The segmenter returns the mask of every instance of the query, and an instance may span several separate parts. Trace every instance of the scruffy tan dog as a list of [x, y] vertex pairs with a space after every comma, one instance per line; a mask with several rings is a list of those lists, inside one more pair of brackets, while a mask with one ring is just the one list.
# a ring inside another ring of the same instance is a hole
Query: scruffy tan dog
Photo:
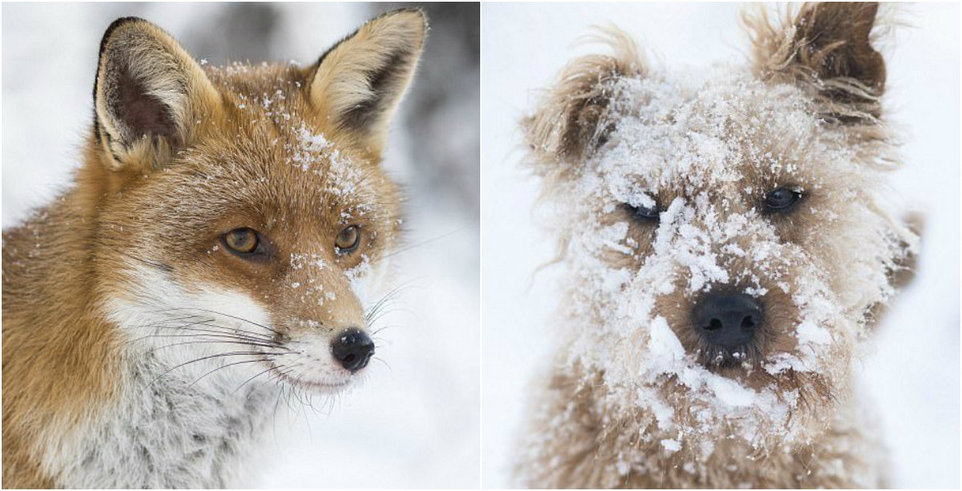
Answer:
[[390, 119], [413, 77], [427, 33], [426, 17], [420, 10], [404, 9], [377, 16], [308, 65], [235, 63], [218, 68], [193, 58], [171, 35], [146, 20], [130, 17], [113, 21], [102, 38], [93, 93], [94, 116], [74, 181], [62, 195], [2, 235], [2, 484], [4, 488], [192, 488], [237, 487], [253, 477], [282, 399], [333, 396], [358, 384], [375, 352], [372, 324], [392, 275], [388, 259], [401, 240], [401, 192], [381, 166]]
[[521, 484], [548, 487], [874, 487], [885, 483], [880, 439], [853, 383], [852, 362], [882, 307], [894, 292], [893, 281], [917, 248], [918, 236], [896, 218], [900, 211], [882, 182], [886, 173], [901, 164], [880, 104], [885, 82], [885, 62], [873, 46], [879, 34], [876, 4], [806, 4], [776, 23], [761, 14], [745, 16], [754, 51], [751, 65], [716, 67], [705, 72], [663, 72], [651, 68], [628, 36], [613, 29], [605, 33], [614, 54], [582, 57], [571, 62], [523, 126], [534, 169], [542, 177], [549, 227], [560, 238], [561, 258], [568, 275], [558, 353], [538, 393], [515, 469]]

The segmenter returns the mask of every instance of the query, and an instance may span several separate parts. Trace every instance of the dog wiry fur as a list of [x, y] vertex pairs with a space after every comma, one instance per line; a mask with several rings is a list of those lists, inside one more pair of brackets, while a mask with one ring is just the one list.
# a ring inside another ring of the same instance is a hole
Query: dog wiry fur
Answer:
[[884, 456], [869, 405], [861, 401], [851, 368], [861, 340], [870, 335], [878, 312], [894, 293], [893, 276], [905, 270], [918, 245], [918, 236], [901, 222], [900, 209], [884, 184], [885, 174], [900, 165], [897, 138], [881, 111], [886, 72], [877, 37], [884, 29], [876, 4], [806, 4], [776, 22], [763, 13], [745, 16], [754, 55], [749, 66], [718, 66], [705, 71], [668, 72], [651, 67], [629, 36], [613, 28], [603, 32], [612, 54], [575, 58], [523, 124], [532, 169], [543, 178], [542, 206], [549, 229], [560, 239], [559, 259], [567, 274], [557, 354], [540, 384], [514, 467], [520, 484], [541, 487], [870, 487], [885, 485]]

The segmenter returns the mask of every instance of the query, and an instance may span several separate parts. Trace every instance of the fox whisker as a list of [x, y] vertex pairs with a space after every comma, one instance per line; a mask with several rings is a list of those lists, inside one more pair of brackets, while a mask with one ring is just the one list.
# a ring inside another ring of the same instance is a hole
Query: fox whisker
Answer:
[[[213, 337], [228, 337], [234, 339], [248, 340], [254, 342], [279, 344], [275, 339], [251, 333], [219, 329], [203, 329], [199, 328], [194, 324], [191, 325], [167, 327], [149, 326], [141, 326], [145, 329], [154, 329], [153, 334], [159, 335], [163, 332], [171, 332], [178, 333], [183, 332], [200, 333], [196, 336], [201, 336], [205, 335]], [[138, 340], [143, 338], [136, 338], [132, 341]]]
[[247, 351], [236, 351], [213, 354], [193, 359], [179, 364], [165, 371], [152, 380], [149, 385], [153, 384], [170, 373], [175, 370], [191, 364], [211, 359], [235, 356], [262, 356], [264, 353], [254, 350], [249, 350]]
[[467, 228], [465, 227], [461, 227], [446, 233], [415, 243], [404, 246], [393, 251], [383, 256], [383, 258], [387, 258], [392, 257], [422, 246], [444, 239], [461, 232]]
[[241, 321], [253, 325], [271, 332], [279, 336], [282, 334], [272, 328], [245, 318], [210, 309], [195, 307], [182, 307], [180, 308], [171, 308], [162, 310], [158, 312], [185, 310], [194, 310], [211, 314], [218, 315]]
[[205, 373], [199, 377], [189, 384], [189, 386], [195, 385], [202, 379], [220, 370], [234, 366], [243, 364], [265, 362], [269, 362], [269, 358], [264, 357], [252, 360], [245, 360], [229, 363], [219, 367], [217, 367]]

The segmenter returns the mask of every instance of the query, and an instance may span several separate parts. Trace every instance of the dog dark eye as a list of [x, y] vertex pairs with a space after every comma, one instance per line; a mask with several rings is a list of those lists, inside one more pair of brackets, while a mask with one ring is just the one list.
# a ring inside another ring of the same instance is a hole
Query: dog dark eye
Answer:
[[631, 217], [640, 222], [651, 223], [659, 222], [660, 210], [656, 203], [654, 207], [640, 206], [632, 206], [627, 204], [623, 204], [624, 209], [628, 212]]
[[769, 212], [785, 212], [793, 208], [803, 197], [802, 193], [798, 190], [788, 187], [780, 187], [770, 192], [765, 198], [763, 203], [764, 211]]
[[233, 229], [222, 236], [222, 242], [228, 250], [236, 255], [247, 258], [254, 256], [263, 255], [266, 253], [263, 242], [258, 232], [250, 228], [245, 228]]

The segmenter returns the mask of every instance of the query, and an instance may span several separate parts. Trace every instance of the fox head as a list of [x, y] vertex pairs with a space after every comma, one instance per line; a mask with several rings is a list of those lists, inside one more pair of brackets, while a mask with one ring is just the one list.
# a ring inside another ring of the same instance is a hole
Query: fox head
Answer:
[[426, 17], [418, 10], [399, 10], [371, 20], [306, 67], [289, 64], [235, 64], [217, 68], [195, 60], [169, 34], [143, 19], [125, 18], [113, 22], [102, 39], [94, 91], [95, 117], [77, 187], [92, 204], [89, 215], [98, 297], [107, 318], [123, 331], [136, 357], [174, 367], [167, 376], [197, 379], [199, 374], [232, 378], [261, 374], [304, 388], [330, 390], [350, 384], [375, 352], [368, 325], [376, 306], [372, 286], [400, 238], [400, 193], [380, 165], [389, 122], [414, 73], [426, 33]]
[[856, 341], [867, 334], [873, 312], [893, 294], [891, 278], [914, 249], [918, 237], [901, 224], [895, 202], [882, 184], [887, 171], [898, 166], [897, 141], [881, 115], [886, 65], [874, 46], [877, 4], [805, 4], [779, 23], [771, 24], [763, 17], [749, 21], [755, 59], [748, 66], [724, 65], [702, 72], [657, 70], [644, 61], [641, 50], [621, 31], [609, 32], [614, 55], [585, 56], [572, 62], [532, 116], [523, 121], [535, 171], [545, 177], [545, 195], [558, 213], [554, 225], [573, 279], [565, 315], [575, 319], [569, 362], [584, 364], [603, 374], [607, 385], [622, 393], [627, 408], [636, 404], [663, 409], [656, 423], [663, 429], [685, 433], [691, 442], [707, 442], [721, 424], [742, 428], [747, 438], [765, 438], [778, 428], [825, 425], [818, 409], [829, 409], [847, 395]]

